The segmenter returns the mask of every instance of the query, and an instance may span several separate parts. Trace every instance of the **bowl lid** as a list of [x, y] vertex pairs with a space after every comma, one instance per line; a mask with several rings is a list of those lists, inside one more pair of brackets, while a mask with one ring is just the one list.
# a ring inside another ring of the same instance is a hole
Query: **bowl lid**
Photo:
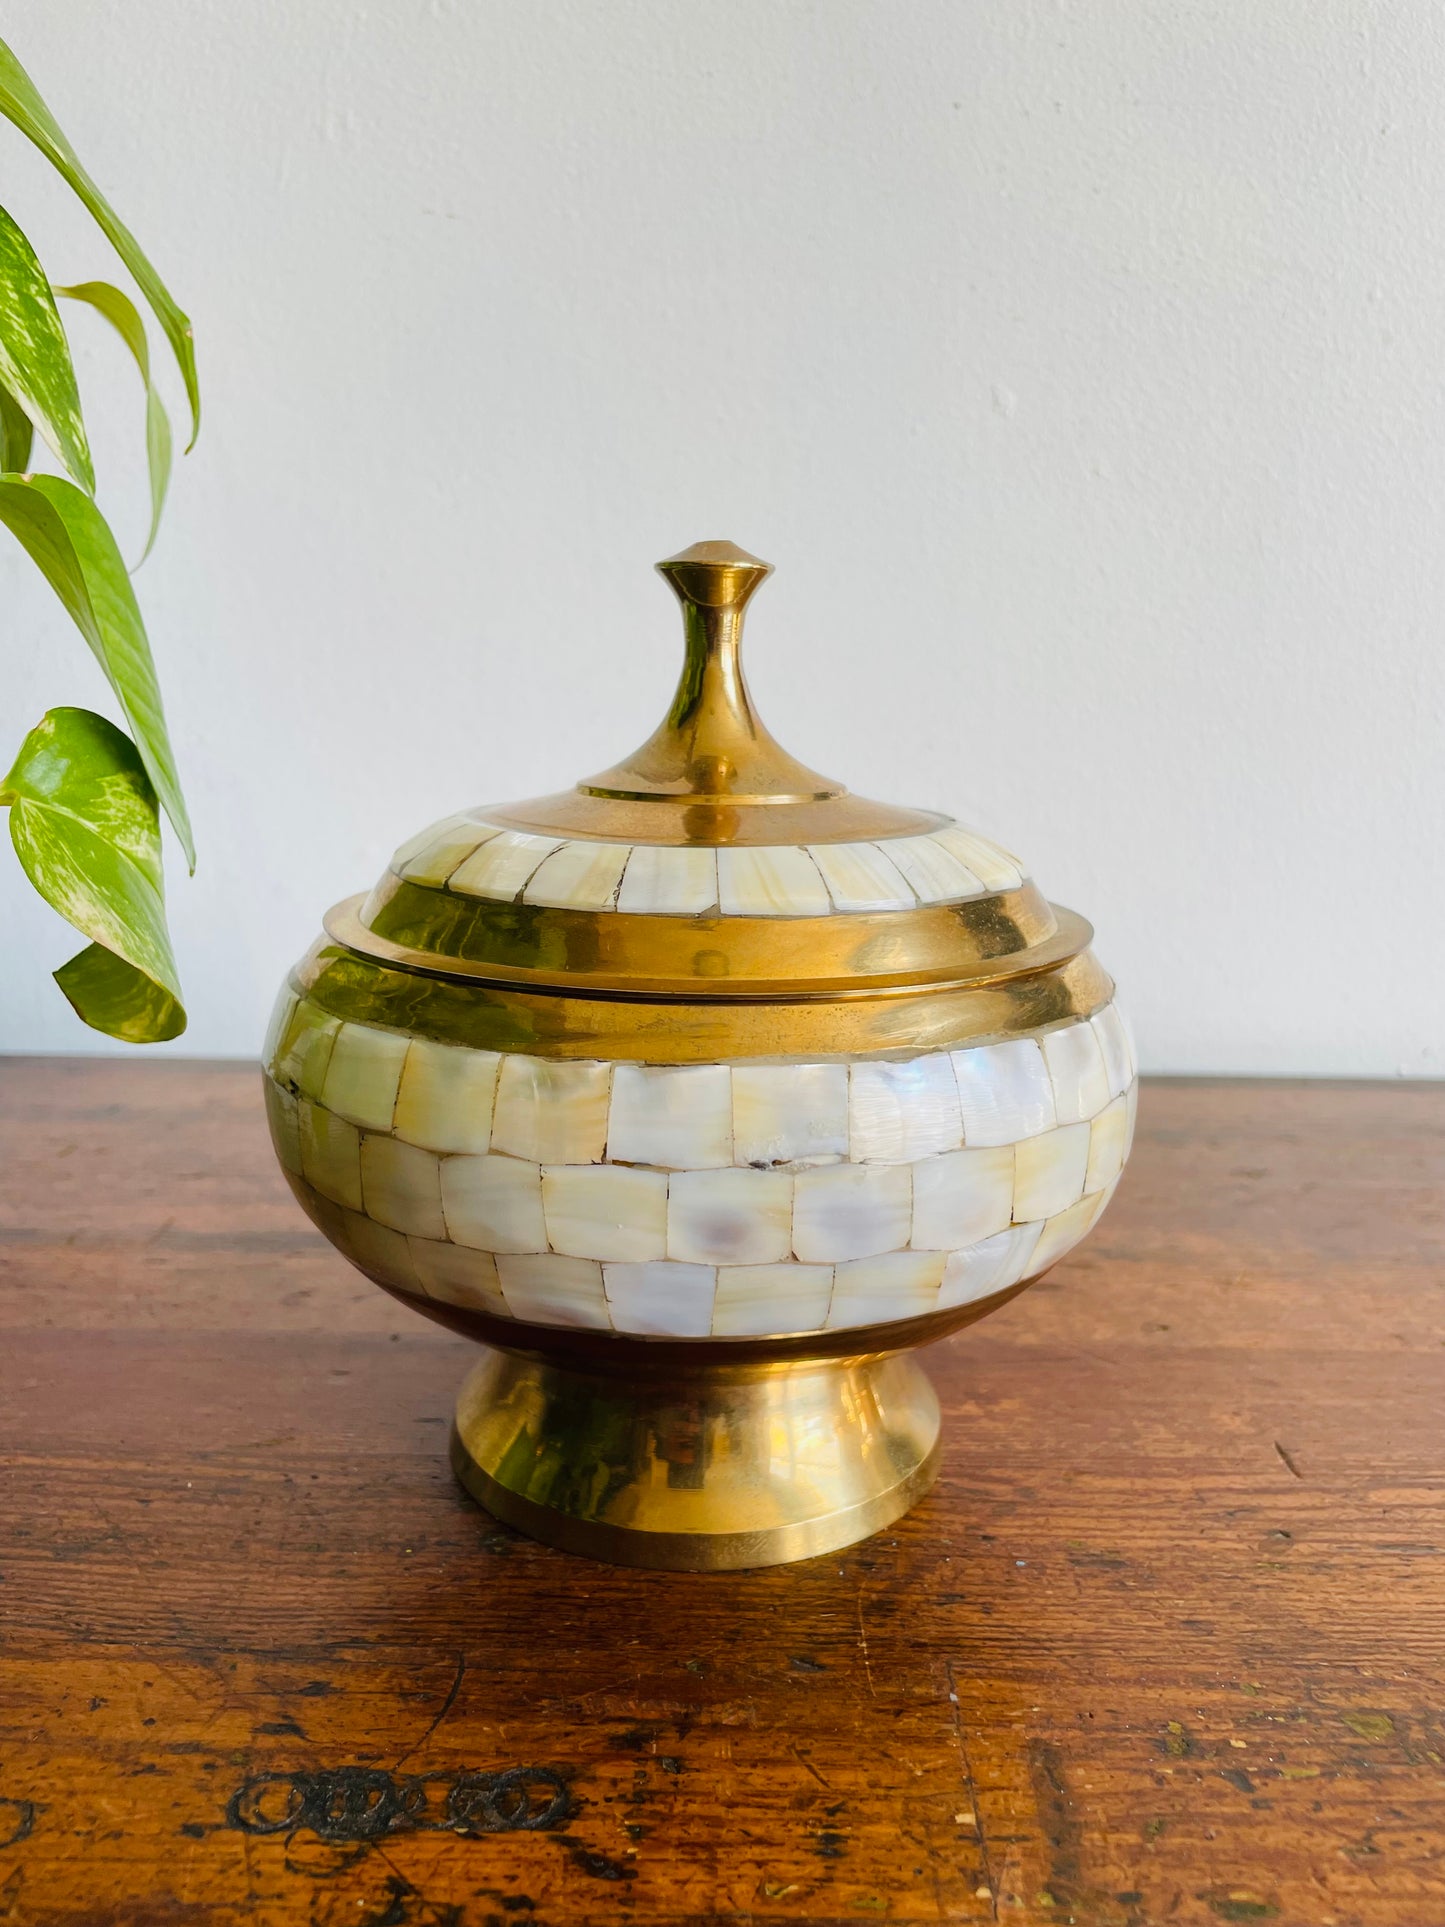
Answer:
[[605, 996], [731, 1000], [833, 997], [997, 980], [1052, 966], [1084, 949], [1092, 933], [1083, 919], [1047, 903], [1013, 855], [941, 814], [862, 799], [788, 755], [756, 716], [739, 657], [744, 611], [771, 566], [728, 542], [698, 544], [657, 565], [683, 605], [685, 649], [681, 678], [665, 719], [636, 753], [558, 796], [466, 810], [429, 827], [400, 848], [371, 894], [339, 904], [326, 920], [328, 935], [352, 951], [426, 974]]

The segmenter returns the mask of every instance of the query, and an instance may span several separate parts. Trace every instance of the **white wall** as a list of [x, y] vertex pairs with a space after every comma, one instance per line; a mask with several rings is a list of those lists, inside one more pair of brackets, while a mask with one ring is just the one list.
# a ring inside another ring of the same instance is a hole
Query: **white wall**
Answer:
[[[867, 792], [949, 809], [1023, 851], [1050, 893], [1090, 913], [1156, 1070], [1442, 1074], [1445, 779], [1445, 16], [1427, 0], [1178, 0], [310, 0], [12, 0], [3, 29], [195, 318], [207, 416], [140, 581], [201, 845], [201, 871], [170, 892], [197, 1053], [254, 1051], [274, 987], [330, 901], [371, 881], [401, 837], [451, 808], [554, 788], [632, 748], [662, 712], [678, 660], [676, 611], [651, 562], [700, 536], [729, 536], [779, 565], [752, 612], [751, 677], [764, 714], [793, 751]], [[106, 701], [84, 649], [8, 542], [0, 560], [3, 757], [48, 704]], [[93, 1050], [46, 974], [79, 946], [6, 863], [3, 1047]], [[72, 321], [112, 515], [135, 541], [143, 523], [139, 396], [122, 350], [86, 315]], [[4, 139], [4, 196], [60, 280], [113, 272], [107, 253], [17, 137]]]

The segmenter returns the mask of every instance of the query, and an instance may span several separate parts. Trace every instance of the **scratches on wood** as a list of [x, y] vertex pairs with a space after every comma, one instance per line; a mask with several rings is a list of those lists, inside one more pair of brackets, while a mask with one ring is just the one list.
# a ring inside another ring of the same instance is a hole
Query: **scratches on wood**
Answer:
[[400, 1755], [394, 1764], [394, 1771], [415, 1754], [424, 1750], [441, 1724], [447, 1717], [456, 1701], [466, 1674], [467, 1662], [465, 1652], [459, 1650], [455, 1658], [454, 1674], [441, 1705], [422, 1735], [413, 1745]]

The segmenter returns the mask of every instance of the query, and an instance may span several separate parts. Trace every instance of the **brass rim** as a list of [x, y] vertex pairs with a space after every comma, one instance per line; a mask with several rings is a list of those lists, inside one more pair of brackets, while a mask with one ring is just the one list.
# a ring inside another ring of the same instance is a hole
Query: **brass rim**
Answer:
[[328, 936], [355, 954], [408, 970], [463, 980], [595, 996], [695, 1001], [827, 999], [985, 986], [1064, 963], [1086, 949], [1094, 933], [1085, 918], [1047, 903], [1033, 885], [969, 903], [882, 913], [812, 918], [682, 918], [560, 909], [467, 899], [394, 881], [394, 887], [342, 900], [323, 919]]
[[809, 800], [772, 796], [726, 799], [680, 796], [671, 808], [659, 808], [659, 799], [604, 793], [586, 785], [547, 797], [486, 807], [486, 821], [502, 828], [585, 841], [653, 844], [666, 847], [822, 844], [882, 840], [927, 834], [951, 821], [943, 813], [880, 804], [844, 791]]
[[701, 1572], [758, 1569], [821, 1556], [869, 1538], [909, 1512], [935, 1484], [941, 1461], [941, 1437], [937, 1437], [927, 1456], [892, 1488], [861, 1503], [809, 1521], [745, 1532], [690, 1533], [650, 1531], [577, 1518], [521, 1497], [488, 1474], [472, 1458], [454, 1423], [449, 1446], [450, 1463], [462, 1487], [491, 1515], [540, 1542], [575, 1556], [646, 1569]]
[[292, 974], [293, 988], [341, 1020], [388, 1028], [467, 1047], [573, 1060], [679, 1064], [762, 1059], [801, 1060], [878, 1055], [914, 1055], [1028, 1034], [1101, 1010], [1113, 996], [1113, 982], [1089, 950], [1053, 966], [992, 983], [823, 998], [688, 1001], [582, 993], [563, 986], [507, 985], [392, 964], [322, 940]]

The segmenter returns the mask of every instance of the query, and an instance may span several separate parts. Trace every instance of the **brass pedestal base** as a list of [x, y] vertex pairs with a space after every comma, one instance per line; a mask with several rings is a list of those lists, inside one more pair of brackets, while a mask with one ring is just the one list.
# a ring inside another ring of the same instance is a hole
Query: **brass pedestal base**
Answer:
[[488, 1348], [460, 1390], [452, 1442], [452, 1464], [465, 1488], [495, 1516], [549, 1545], [614, 1563], [677, 1570], [713, 1570], [767, 1566], [826, 1553], [868, 1537], [901, 1516], [929, 1489], [937, 1472], [939, 1424], [937, 1395], [918, 1364], [906, 1353], [751, 1364], [700, 1364], [597, 1373]]

